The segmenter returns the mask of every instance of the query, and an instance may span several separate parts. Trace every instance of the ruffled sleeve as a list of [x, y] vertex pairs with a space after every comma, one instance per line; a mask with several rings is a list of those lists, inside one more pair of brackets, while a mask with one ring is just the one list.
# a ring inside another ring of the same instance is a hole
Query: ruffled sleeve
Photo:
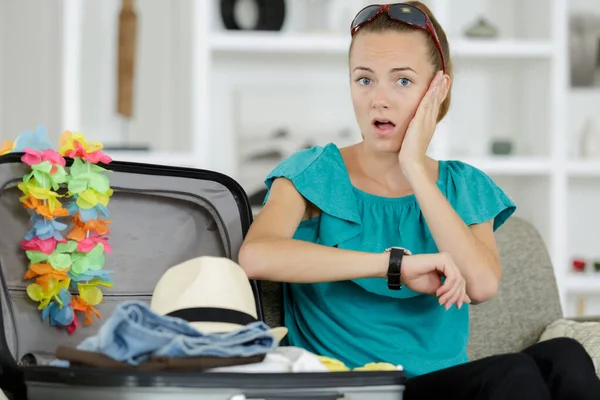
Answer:
[[343, 166], [335, 156], [333, 144], [329, 144], [323, 147], [319, 146], [297, 152], [278, 164], [266, 178], [265, 183], [268, 190], [265, 200], [267, 203], [272, 184], [275, 179], [282, 177], [290, 180], [301, 195], [321, 211], [319, 230], [319, 243], [329, 246], [335, 246], [359, 234], [361, 227], [361, 219], [357, 208], [356, 199], [351, 187], [351, 183]]
[[501, 188], [484, 172], [468, 164], [456, 161], [448, 162], [446, 170], [446, 197], [458, 214], [467, 225], [471, 225], [494, 220], [493, 225], [494, 232], [504, 224], [516, 210], [516, 206]]

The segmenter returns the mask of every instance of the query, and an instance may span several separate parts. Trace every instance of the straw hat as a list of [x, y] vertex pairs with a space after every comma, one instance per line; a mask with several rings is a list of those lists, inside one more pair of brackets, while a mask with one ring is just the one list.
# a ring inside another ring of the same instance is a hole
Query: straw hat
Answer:
[[[204, 333], [221, 333], [235, 331], [248, 324], [257, 321], [256, 305], [252, 289], [247, 276], [241, 267], [229, 258], [203, 256], [188, 260], [169, 269], [164, 273], [155, 287], [150, 307], [157, 314], [175, 316], [189, 321], [191, 326]], [[287, 327], [279, 327], [269, 330], [279, 342], [287, 333]]]

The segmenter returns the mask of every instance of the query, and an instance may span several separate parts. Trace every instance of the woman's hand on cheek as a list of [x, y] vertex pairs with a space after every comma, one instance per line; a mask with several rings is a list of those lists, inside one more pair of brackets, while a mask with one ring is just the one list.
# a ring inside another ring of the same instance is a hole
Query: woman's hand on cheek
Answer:
[[436, 127], [441, 101], [446, 92], [444, 85], [445, 85], [444, 74], [440, 71], [434, 77], [427, 91], [421, 100], [413, 118], [409, 124], [404, 138], [399, 156], [399, 161], [404, 171], [413, 166], [422, 166], [425, 160], [426, 152]]

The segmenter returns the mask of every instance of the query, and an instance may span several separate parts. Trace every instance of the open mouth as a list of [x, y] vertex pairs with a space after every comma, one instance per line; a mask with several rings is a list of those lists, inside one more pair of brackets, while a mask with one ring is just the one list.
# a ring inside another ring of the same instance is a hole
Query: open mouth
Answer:
[[372, 121], [372, 123], [378, 130], [383, 131], [390, 131], [394, 129], [395, 128], [395, 124], [389, 120], [381, 118], [377, 118]]

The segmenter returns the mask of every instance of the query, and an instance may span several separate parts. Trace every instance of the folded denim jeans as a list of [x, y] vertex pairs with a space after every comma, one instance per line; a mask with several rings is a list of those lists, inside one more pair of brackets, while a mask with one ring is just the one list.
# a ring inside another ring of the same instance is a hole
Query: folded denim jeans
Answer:
[[[148, 360], [150, 356], [185, 357], [211, 356], [220, 357], [248, 357], [267, 353], [278, 346], [278, 342], [265, 323], [261, 321], [254, 322], [229, 333], [203, 333], [194, 328], [185, 320], [175, 317], [157, 315], [145, 303], [137, 301], [129, 301], [120, 304], [100, 328], [97, 334], [85, 339], [76, 348], [80, 350], [101, 353], [115, 360], [136, 366]], [[51, 365], [60, 366], [68, 366], [68, 362], [58, 360]]]

